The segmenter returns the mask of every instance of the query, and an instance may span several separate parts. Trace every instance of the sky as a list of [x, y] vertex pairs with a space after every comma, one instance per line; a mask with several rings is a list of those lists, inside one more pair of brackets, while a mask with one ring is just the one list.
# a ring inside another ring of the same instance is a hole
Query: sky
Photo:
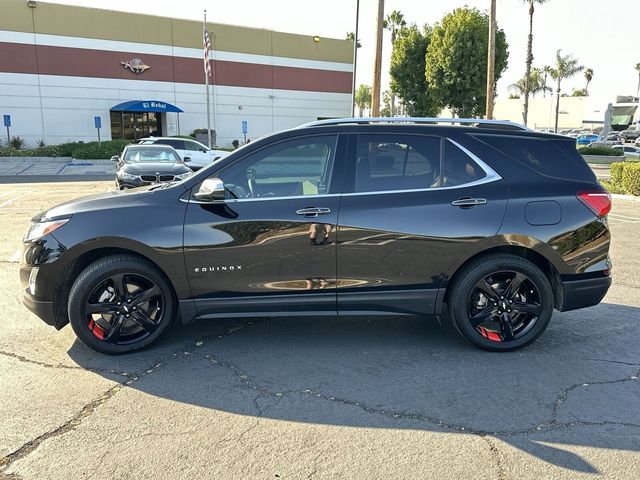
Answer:
[[[639, 0], [611, 0], [605, 3], [595, 0], [550, 0], [541, 5], [537, 5], [534, 17], [534, 66], [554, 65], [556, 49], [575, 56], [583, 66], [594, 69], [594, 76], [589, 88], [591, 96], [606, 103], [615, 101], [615, 95], [635, 95], [638, 84], [638, 75], [633, 66], [640, 61], [638, 26]], [[201, 19], [205, 7], [210, 22], [233, 24], [322, 37], [345, 38], [346, 33], [355, 31], [356, 0], [182, 0], [178, 2], [167, 0], [58, 0], [51, 2], [190, 19]], [[497, 0], [497, 27], [504, 29], [509, 47], [509, 65], [498, 84], [498, 98], [507, 98], [508, 86], [524, 76], [528, 27], [528, 5], [522, 0]], [[395, 10], [401, 11], [408, 23], [433, 24], [457, 7], [468, 6], [487, 11], [490, 0], [385, 0], [385, 16]], [[359, 38], [363, 48], [358, 49], [357, 82], [371, 85], [373, 73], [377, 0], [360, 0]], [[385, 32], [383, 47], [383, 90], [388, 88], [389, 78], [388, 72], [391, 49], [389, 32]], [[579, 75], [563, 83], [563, 92], [570, 94], [573, 88], [585, 88], [584, 74]]]

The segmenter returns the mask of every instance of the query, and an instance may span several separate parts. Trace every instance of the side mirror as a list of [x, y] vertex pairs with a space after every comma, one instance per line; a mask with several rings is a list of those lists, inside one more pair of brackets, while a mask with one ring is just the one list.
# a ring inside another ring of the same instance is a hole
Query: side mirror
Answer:
[[225, 198], [225, 189], [223, 181], [218, 178], [208, 178], [202, 182], [198, 191], [193, 195], [197, 200], [206, 202], [223, 201]]
[[117, 156], [112, 156], [111, 159], [111, 161], [117, 162], [121, 159], [118, 158], [120, 157], [116, 155]]
[[183, 158], [183, 162], [189, 162], [191, 161], [191, 157], [189, 157], [187, 156]]

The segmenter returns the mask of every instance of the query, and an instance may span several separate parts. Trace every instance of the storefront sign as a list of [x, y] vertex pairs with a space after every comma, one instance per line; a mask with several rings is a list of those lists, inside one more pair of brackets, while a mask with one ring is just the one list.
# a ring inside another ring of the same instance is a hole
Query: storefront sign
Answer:
[[121, 65], [126, 69], [130, 69], [134, 74], [140, 74], [151, 67], [147, 65], [139, 58], [134, 58], [128, 61], [120, 61]]

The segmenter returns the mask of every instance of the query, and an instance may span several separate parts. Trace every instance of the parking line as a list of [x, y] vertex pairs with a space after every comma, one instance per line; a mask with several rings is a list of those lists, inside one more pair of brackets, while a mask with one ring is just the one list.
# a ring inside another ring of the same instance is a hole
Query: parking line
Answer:
[[0, 193], [0, 198], [8, 196], [15, 193], [16, 192], [15, 188], [14, 190], [10, 190]]
[[0, 203], [0, 208], [2, 208], [6, 206], [11, 204], [12, 203], [20, 197], [20, 195], [18, 195], [6, 201], [1, 204]]
[[9, 259], [8, 261], [11, 262], [15, 263], [19, 262], [21, 257], [22, 252], [19, 248]]

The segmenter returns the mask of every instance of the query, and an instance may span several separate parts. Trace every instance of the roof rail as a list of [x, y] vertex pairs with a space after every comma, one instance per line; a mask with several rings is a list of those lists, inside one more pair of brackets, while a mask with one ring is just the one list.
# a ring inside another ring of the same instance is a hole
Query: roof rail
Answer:
[[341, 118], [321, 120], [315, 121], [300, 125], [298, 128], [335, 125], [352, 124], [398, 123], [425, 124], [437, 124], [441, 123], [454, 124], [485, 125], [505, 126], [517, 129], [530, 131], [530, 129], [523, 125], [506, 120], [494, 120], [466, 118], [448, 118], [426, 117], [357, 117], [353, 118]]

